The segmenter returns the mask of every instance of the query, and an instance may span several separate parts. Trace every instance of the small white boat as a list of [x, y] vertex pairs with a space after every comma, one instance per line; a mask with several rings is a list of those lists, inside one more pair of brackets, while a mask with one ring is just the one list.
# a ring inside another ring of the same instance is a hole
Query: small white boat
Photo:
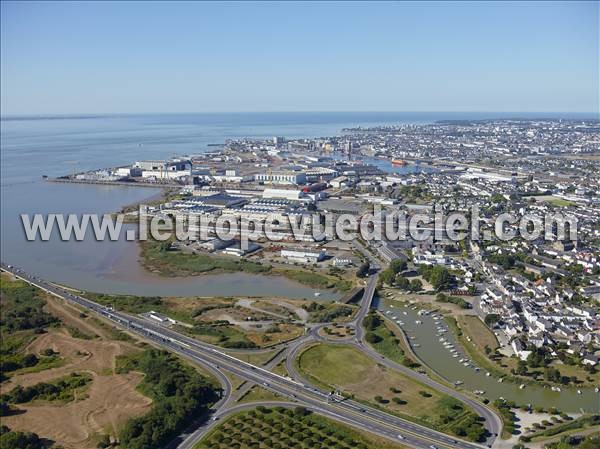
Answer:
[[597, 387], [593, 390], [597, 393], [600, 392], [600, 388], [598, 387]]
[[459, 380], [455, 381], [454, 383], [456, 386], [461, 385], [464, 383], [463, 381]]
[[320, 296], [322, 294], [319, 292], [315, 292], [314, 295], [316, 297]]
[[412, 345], [414, 347], [421, 347], [421, 345], [417, 343]]
[[503, 382], [503, 378], [499, 378], [498, 381], [498, 383], [502, 383]]
[[456, 358], [458, 357], [458, 354], [453, 354], [453, 357]]
[[483, 390], [474, 390], [474, 394], [478, 395], [482, 395], [485, 394], [485, 391]]
[[416, 319], [415, 324], [419, 325], [423, 323], [419, 320], [417, 320]]
[[577, 394], [581, 394], [580, 395], [582, 394], [581, 390], [577, 390]]
[[486, 374], [487, 377], [490, 377], [491, 375], [490, 371], [489, 373], [488, 371]]
[[519, 389], [524, 389], [525, 387], [524, 383], [523, 385], [522, 383], [519, 387]]

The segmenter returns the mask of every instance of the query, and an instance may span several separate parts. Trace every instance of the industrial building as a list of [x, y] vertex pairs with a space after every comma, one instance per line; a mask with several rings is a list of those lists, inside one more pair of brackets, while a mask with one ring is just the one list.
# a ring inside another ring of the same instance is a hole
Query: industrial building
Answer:
[[136, 161], [133, 167], [141, 170], [141, 175], [143, 178], [170, 179], [174, 179], [192, 175], [192, 164], [190, 160], [184, 159], [173, 159], [169, 161], [150, 160], [144, 161]]
[[302, 172], [286, 171], [270, 171], [266, 173], [261, 173], [255, 174], [255, 181], [258, 182], [286, 185], [296, 185], [305, 184], [307, 180], [306, 174]]
[[316, 263], [323, 260], [326, 256], [326, 252], [324, 249], [319, 251], [313, 251], [302, 249], [281, 249], [281, 257], [287, 259], [295, 261], [299, 261], [305, 263]]

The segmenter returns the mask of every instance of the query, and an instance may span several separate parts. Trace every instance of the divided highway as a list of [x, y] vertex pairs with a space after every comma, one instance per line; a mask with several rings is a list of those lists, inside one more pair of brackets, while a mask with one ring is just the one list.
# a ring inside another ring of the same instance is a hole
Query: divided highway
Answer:
[[[208, 367], [213, 373], [225, 371], [280, 395], [309, 409], [335, 420], [418, 449], [439, 448], [479, 449], [484, 446], [455, 438], [353, 401], [335, 399], [327, 393], [289, 378], [284, 377], [237, 359], [209, 345], [143, 319], [110, 309], [48, 282], [2, 263], [1, 269], [47, 292], [100, 315], [127, 330], [152, 340], [161, 346]], [[231, 389], [228, 379], [221, 373], [218, 377], [224, 384], [225, 399], [229, 394]]]

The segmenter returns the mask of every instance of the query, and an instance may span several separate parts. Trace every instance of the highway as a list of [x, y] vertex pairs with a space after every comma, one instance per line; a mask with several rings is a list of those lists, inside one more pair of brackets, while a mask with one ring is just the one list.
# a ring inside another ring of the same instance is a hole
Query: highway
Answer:
[[267, 370], [237, 359], [208, 345], [169, 329], [140, 318], [112, 310], [62, 288], [2, 263], [1, 269], [47, 292], [100, 315], [121, 327], [155, 342], [161, 346], [217, 371], [225, 371], [249, 382], [257, 384], [270, 391], [335, 420], [415, 448], [429, 448], [433, 446], [440, 448], [478, 449], [484, 446], [455, 438], [356, 402], [347, 400], [339, 401], [334, 399], [327, 393], [297, 381], [272, 373]]
[[367, 316], [371, 308], [374, 295], [376, 290], [379, 275], [375, 274], [370, 277], [364, 291], [361, 301], [360, 307], [353, 321], [348, 324], [355, 328], [355, 337], [358, 342], [364, 341], [365, 333], [363, 325], [364, 318]]
[[[356, 328], [354, 337], [327, 342], [334, 344], [351, 345], [373, 359], [379, 364], [400, 372], [436, 390], [453, 397], [463, 402], [473, 409], [477, 414], [485, 419], [484, 425], [489, 435], [486, 445], [491, 446], [502, 429], [502, 422], [500, 417], [493, 411], [480, 402], [452, 388], [434, 380], [425, 374], [420, 373], [393, 361], [383, 356], [376, 351], [366, 342], [363, 322], [371, 307], [377, 284], [378, 276], [375, 274], [370, 278], [364, 291], [359, 310], [352, 321], [347, 325]], [[319, 335], [319, 330], [325, 325], [319, 325], [313, 327], [306, 336], [289, 344], [286, 362], [286, 369], [293, 379], [300, 382], [306, 383], [296, 368], [294, 362], [306, 347], [319, 341], [326, 340]]]
[[424, 374], [415, 371], [405, 366], [391, 360], [383, 356], [376, 351], [366, 342], [363, 322], [371, 307], [377, 283], [377, 275], [373, 275], [367, 286], [361, 303], [361, 307], [353, 323], [356, 328], [355, 342], [351, 343], [358, 347], [364, 353], [377, 360], [377, 362], [389, 368], [400, 372], [432, 388], [455, 398], [463, 402], [472, 408], [477, 414], [485, 419], [484, 425], [489, 434], [487, 444], [492, 445], [496, 437], [500, 434], [502, 427], [502, 422], [500, 417], [493, 411], [482, 403], [450, 387], [436, 381]]

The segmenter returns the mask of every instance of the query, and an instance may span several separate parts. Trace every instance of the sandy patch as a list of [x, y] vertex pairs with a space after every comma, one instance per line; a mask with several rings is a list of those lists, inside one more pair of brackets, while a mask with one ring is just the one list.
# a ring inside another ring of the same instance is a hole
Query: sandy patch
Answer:
[[76, 371], [85, 371], [100, 374], [108, 369], [114, 369], [116, 356], [131, 352], [123, 343], [111, 341], [97, 340], [82, 340], [71, 337], [65, 329], [51, 330], [35, 339], [27, 348], [27, 352], [38, 354], [46, 348], [51, 348], [67, 361], [64, 366], [49, 369], [38, 372], [13, 376], [10, 380], [2, 384], [1, 391], [8, 391], [18, 384], [25, 386], [54, 379]]
[[140, 373], [129, 373], [122, 375], [99, 376], [95, 375], [91, 386], [88, 391], [88, 398], [83, 400], [71, 402], [65, 405], [27, 405], [17, 407], [27, 412], [3, 418], [3, 423], [12, 429], [24, 431], [32, 431], [67, 447], [86, 448], [96, 448], [96, 443], [94, 439], [95, 434], [110, 434], [115, 435], [120, 427], [127, 419], [145, 414], [150, 410], [152, 401], [135, 390], [142, 377]]
[[102, 328], [81, 317], [79, 311], [72, 307], [62, 304], [59, 300], [49, 297], [46, 308], [61, 319], [64, 324], [76, 327], [88, 334], [101, 336], [91, 340], [74, 338], [64, 327], [56, 329], [52, 328], [46, 333], [36, 337], [24, 350], [29, 353], [39, 354], [49, 347], [65, 359], [63, 366], [32, 373], [16, 375], [0, 386], [1, 393], [9, 391], [17, 385], [28, 386], [38, 383], [51, 381], [74, 372], [86, 372], [91, 374], [93, 378], [84, 398], [64, 404], [51, 402], [13, 405], [24, 412], [2, 418], [2, 422], [12, 429], [35, 432], [41, 437], [50, 439], [67, 448], [79, 449], [96, 448], [98, 434], [116, 435], [121, 426], [130, 418], [140, 416], [148, 412], [153, 401], [135, 390], [142, 377], [140, 373], [113, 374], [117, 356], [131, 353], [139, 350], [132, 343], [110, 340]]

